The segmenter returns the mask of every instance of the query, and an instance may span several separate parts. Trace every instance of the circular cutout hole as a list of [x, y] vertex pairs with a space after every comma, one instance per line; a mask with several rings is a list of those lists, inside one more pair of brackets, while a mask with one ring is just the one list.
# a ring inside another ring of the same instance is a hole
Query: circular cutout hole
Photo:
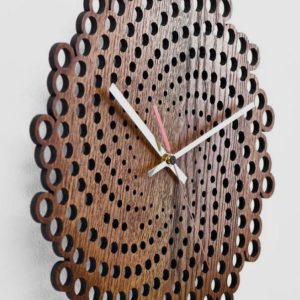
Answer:
[[83, 296], [85, 294], [86, 290], [86, 283], [84, 279], [80, 278], [79, 278], [75, 281], [74, 286], [74, 291], [77, 296]]
[[48, 174], [48, 179], [50, 184], [54, 186], [60, 185], [58, 184], [61, 182], [62, 178], [62, 174], [60, 170], [58, 169], [52, 169]]
[[61, 49], [60, 49], [57, 55], [57, 60], [58, 64], [61, 68], [65, 68], [70, 64], [71, 60], [71, 55], [68, 49], [63, 48]]
[[268, 156], [265, 156], [261, 158], [259, 164], [260, 170], [265, 173], [269, 171], [270, 169], [270, 160]]
[[100, 298], [100, 291], [98, 287], [95, 286], [93, 287], [89, 290], [89, 294], [88, 298], [89, 296], [88, 300], [99, 300]]
[[97, 21], [94, 17], [90, 16], [91, 17], [86, 18], [84, 26], [84, 29], [86, 33], [92, 35], [96, 33], [97, 29]]
[[227, 286], [231, 289], [235, 289], [238, 283], [238, 278], [236, 274], [234, 273], [230, 273], [227, 278]]
[[112, 16], [108, 16], [107, 20], [106, 18], [105, 27], [106, 31], [113, 32], [115, 31], [117, 24], [117, 23], [114, 17]]
[[50, 231], [52, 236], [56, 236], [56, 237], [60, 235], [62, 231], [63, 227], [63, 224], [61, 220], [62, 219], [56, 218], [52, 220], [50, 224]]
[[264, 178], [262, 186], [263, 193], [268, 194], [270, 194], [273, 190], [274, 183], [272, 178], [268, 176]]
[[39, 209], [39, 213], [42, 218], [49, 218], [51, 215], [53, 211], [53, 206], [52, 201], [51, 201], [48, 199], [44, 199], [40, 202]]
[[46, 120], [42, 120], [38, 125], [38, 134], [40, 139], [43, 140], [47, 140], [51, 137], [52, 133], [52, 128], [51, 123]]
[[86, 56], [90, 53], [91, 47], [91, 45], [88, 39], [83, 39], [79, 41], [79, 49], [78, 49], [80, 54]]
[[123, 0], [116, 0], [115, 2], [114, 0], [114, 5], [113, 9], [114, 13], [118, 15], [118, 16], [122, 16], [124, 14], [126, 6], [125, 8], [125, 4]]
[[208, 12], [211, 13], [212, 13], [216, 12], [217, 6], [217, 1], [215, 0], [208, 0], [206, 3], [206, 7]]
[[231, 11], [231, 8], [229, 0], [221, 0], [219, 8], [219, 12], [221, 16], [222, 15], [225, 19], [226, 18], [230, 15]]
[[264, 129], [267, 130], [271, 129], [273, 126], [274, 121], [273, 116], [273, 111], [271, 109], [267, 108], [263, 113], [263, 121]]
[[257, 257], [260, 251], [260, 246], [258, 242], [256, 240], [252, 240], [252, 242], [251, 240], [248, 246], [248, 253], [250, 257], [255, 258]]
[[248, 63], [253, 67], [257, 65], [259, 60], [259, 54], [257, 49], [255, 48], [251, 48], [248, 52]]
[[62, 268], [60, 271], [59, 275], [59, 279], [60, 283], [63, 287], [69, 286], [72, 281], [72, 273], [70, 269], [66, 268]]
[[86, 73], [87, 70], [86, 65], [83, 61], [78, 61], [75, 65], [75, 74], [80, 77], [83, 77]]
[[105, 7], [105, 0], [92, 0], [90, 9], [95, 13], [102, 13], [104, 11]]
[[72, 236], [68, 235], [67, 235], [65, 236], [64, 236], [61, 242], [61, 247], [64, 252], [70, 252], [72, 250], [73, 246], [74, 245]]

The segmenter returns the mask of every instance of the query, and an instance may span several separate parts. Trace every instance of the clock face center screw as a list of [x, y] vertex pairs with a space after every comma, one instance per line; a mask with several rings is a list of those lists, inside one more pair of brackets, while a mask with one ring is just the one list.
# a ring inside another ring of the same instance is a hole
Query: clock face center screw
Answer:
[[162, 158], [167, 164], [171, 165], [175, 165], [177, 161], [176, 157], [174, 155], [166, 154], [165, 155], [164, 154]]

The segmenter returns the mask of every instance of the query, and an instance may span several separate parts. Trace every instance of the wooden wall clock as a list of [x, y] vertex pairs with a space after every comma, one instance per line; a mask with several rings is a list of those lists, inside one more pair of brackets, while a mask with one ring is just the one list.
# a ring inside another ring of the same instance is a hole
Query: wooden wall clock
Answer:
[[31, 124], [31, 136], [36, 145], [35, 160], [41, 169], [41, 181], [46, 191], [36, 194], [31, 205], [33, 218], [40, 223], [45, 239], [52, 242], [54, 251], [61, 259], [54, 265], [51, 278], [54, 287], [72, 299], [182, 299], [231, 300], [239, 285], [239, 275], [245, 262], [254, 262], [260, 254], [260, 243], [262, 198], [268, 198], [273, 194], [274, 184], [265, 133], [273, 128], [274, 114], [253, 72], [259, 64], [259, 52], [257, 46], [249, 42], [245, 34], [240, 33], [228, 22], [233, 7], [230, 0], [86, 0], [76, 23], [77, 32], [70, 43], [58, 43], [50, 50], [50, 62], [48, 114], [36, 116]]

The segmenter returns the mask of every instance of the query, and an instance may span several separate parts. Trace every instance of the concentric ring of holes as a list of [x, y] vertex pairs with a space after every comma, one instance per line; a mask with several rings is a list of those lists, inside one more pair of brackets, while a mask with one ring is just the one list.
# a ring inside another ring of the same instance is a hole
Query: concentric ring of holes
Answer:
[[[47, 82], [51, 96], [48, 104], [49, 114], [35, 117], [32, 124], [31, 134], [37, 146], [36, 161], [42, 169], [42, 183], [48, 192], [36, 194], [32, 203], [32, 212], [35, 219], [42, 224], [43, 236], [53, 242], [55, 252], [65, 260], [55, 265], [52, 272], [52, 281], [55, 288], [66, 293], [70, 299], [136, 299], [143, 297], [163, 299], [232, 299], [239, 283], [239, 274], [245, 260], [254, 262], [259, 256], [261, 197], [270, 197], [275, 186], [271, 172], [271, 162], [264, 133], [272, 129], [274, 122], [274, 113], [252, 72], [259, 64], [259, 48], [249, 43], [246, 36], [237, 32], [233, 26], [225, 23], [231, 16], [231, 3], [227, 0], [195, 1], [173, 1], [170, 5], [160, 1], [112, 1], [111, 8], [105, 0], [85, 1], [85, 10], [77, 20], [77, 33], [70, 44], [56, 44], [50, 52], [51, 73]], [[188, 197], [197, 219], [195, 230], [187, 216], [187, 209], [183, 201], [185, 192], [172, 177], [161, 174], [149, 180], [141, 170], [140, 162], [150, 166], [158, 162], [131, 123], [107, 93], [107, 89], [112, 82], [116, 83], [148, 125], [154, 127], [150, 109], [155, 102], [163, 113], [168, 132], [182, 132], [171, 136], [171, 143], [179, 148], [214, 126], [251, 101], [256, 101], [257, 109], [218, 134], [187, 156], [189, 167]]]

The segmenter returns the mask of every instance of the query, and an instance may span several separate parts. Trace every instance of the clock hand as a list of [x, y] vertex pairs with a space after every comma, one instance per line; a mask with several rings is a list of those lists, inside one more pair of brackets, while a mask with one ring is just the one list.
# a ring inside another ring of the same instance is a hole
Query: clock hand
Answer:
[[[255, 102], [252, 102], [252, 103], [248, 105], [244, 108], [227, 119], [194, 141], [176, 153], [175, 153], [173, 157], [177, 160], [190, 151], [201, 144], [208, 139], [218, 132], [226, 127], [236, 120], [238, 119], [251, 110], [255, 107]], [[163, 169], [168, 166], [167, 162], [164, 161], [149, 171], [148, 174], [151, 177], [159, 172]]]
[[[142, 119], [141, 119], [133, 108], [129, 103], [124, 97], [115, 84], [112, 84], [109, 90], [113, 95], [117, 101], [129, 116], [153, 148], [159, 155], [160, 157], [164, 157], [167, 153], [163, 147], [159, 147], [154, 136], [150, 130], [145, 124]], [[179, 169], [178, 172], [178, 177], [181, 182], [185, 183], [187, 179], [186, 175]], [[169, 164], [168, 163], [166, 167], [168, 167], [176, 176], [176, 173], [174, 165]]]
[[171, 148], [166, 132], [165, 128], [157, 107], [155, 104], [153, 107], [154, 114], [156, 118], [160, 132], [162, 138], [167, 151], [170, 153], [171, 153]]

